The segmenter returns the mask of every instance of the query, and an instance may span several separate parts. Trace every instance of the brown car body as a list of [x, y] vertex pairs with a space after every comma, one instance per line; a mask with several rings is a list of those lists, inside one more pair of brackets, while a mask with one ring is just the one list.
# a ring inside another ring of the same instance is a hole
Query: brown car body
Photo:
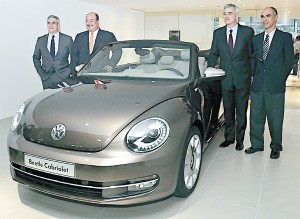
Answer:
[[[167, 197], [173, 194], [179, 197], [186, 197], [194, 190], [199, 176], [203, 152], [207, 146], [208, 132], [203, 120], [204, 96], [201, 86], [214, 80], [221, 80], [221, 77], [205, 78], [199, 73], [198, 62], [199, 51], [195, 44], [169, 41], [138, 40], [132, 41], [117, 42], [110, 45], [111, 51], [108, 59], [101, 49], [91, 60], [82, 67], [77, 77], [83, 82], [66, 89], [45, 90], [26, 101], [23, 108], [13, 121], [13, 127], [9, 134], [7, 142], [13, 180], [37, 190], [60, 197], [92, 203], [103, 204], [124, 205], [149, 202]], [[150, 50], [156, 58], [151, 67], [157, 67], [157, 72], [138, 72], [137, 67], [142, 63], [136, 57], [149, 55]], [[176, 65], [162, 69], [160, 65], [164, 57], [176, 57], [164, 59], [178, 60], [178, 66], [188, 66], [186, 73], [180, 74], [173, 69]], [[139, 142], [139, 127], [147, 126], [148, 123], [161, 125]], [[112, 72], [99, 72], [107, 64], [113, 68]], [[184, 52], [189, 54], [188, 60], [180, 60], [180, 54]], [[184, 181], [186, 175], [190, 176], [191, 182]]]

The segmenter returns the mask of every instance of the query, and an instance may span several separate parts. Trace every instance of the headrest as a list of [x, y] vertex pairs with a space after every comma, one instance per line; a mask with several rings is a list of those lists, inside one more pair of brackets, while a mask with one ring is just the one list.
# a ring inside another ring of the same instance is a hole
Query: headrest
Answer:
[[151, 52], [149, 52], [149, 54], [141, 56], [140, 55], [140, 59], [141, 63], [147, 64], [151, 64], [155, 63], [156, 59], [155, 61], [155, 55]]
[[173, 63], [174, 61], [174, 57], [172, 56], [162, 56], [160, 60], [160, 63], [165, 65], [169, 65]]
[[190, 50], [182, 50], [181, 53], [181, 59], [184, 60], [190, 60]]
[[198, 57], [198, 64], [204, 64], [206, 60], [205, 61], [205, 57]]

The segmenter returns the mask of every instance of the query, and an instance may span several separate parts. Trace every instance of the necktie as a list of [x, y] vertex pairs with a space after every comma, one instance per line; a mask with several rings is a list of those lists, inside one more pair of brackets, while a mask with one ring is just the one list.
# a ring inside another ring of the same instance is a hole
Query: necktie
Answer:
[[233, 38], [232, 34], [233, 30], [230, 30], [228, 41], [228, 46], [230, 54], [231, 56], [233, 53]]
[[55, 58], [55, 44], [54, 37], [56, 36], [53, 35], [51, 40], [50, 49], [50, 53], [53, 59]]
[[265, 60], [267, 56], [269, 48], [269, 35], [267, 34], [263, 43], [263, 48], [262, 59]]
[[91, 32], [89, 42], [89, 47], [90, 55], [92, 53], [94, 45], [94, 41], [93, 34], [95, 33]]

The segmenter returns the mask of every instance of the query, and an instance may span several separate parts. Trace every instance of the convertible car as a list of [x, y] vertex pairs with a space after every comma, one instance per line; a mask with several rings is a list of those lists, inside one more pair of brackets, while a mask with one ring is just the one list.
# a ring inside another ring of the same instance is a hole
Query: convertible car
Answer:
[[222, 79], [222, 73], [205, 77], [205, 59], [195, 44], [183, 42], [148, 40], [114, 42], [103, 47], [86, 63], [77, 67], [77, 78], [81, 82], [75, 85], [41, 92], [23, 103], [13, 119], [7, 142], [9, 155], [11, 174], [14, 180], [33, 189], [59, 197], [91, 203], [117, 205], [125, 205], [150, 202], [174, 195], [178, 197], [188, 197], [196, 187], [200, 172], [203, 154], [213, 135], [223, 122], [222, 111], [217, 117], [217, 122], [211, 123], [212, 106], [209, 99], [209, 85]]

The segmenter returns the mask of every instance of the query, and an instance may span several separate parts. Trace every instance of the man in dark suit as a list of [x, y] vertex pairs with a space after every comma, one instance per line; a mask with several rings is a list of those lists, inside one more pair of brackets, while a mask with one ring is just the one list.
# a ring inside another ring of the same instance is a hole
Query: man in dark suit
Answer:
[[[75, 67], [81, 64], [85, 64], [95, 53], [105, 45], [111, 42], [115, 42], [116, 38], [113, 33], [103, 30], [99, 28], [100, 24], [99, 23], [99, 16], [96, 12], [91, 12], [86, 15], [86, 25], [87, 31], [82, 32], [76, 35], [72, 51], [72, 73], [75, 74]], [[107, 71], [111, 71], [114, 66], [106, 66], [103, 68]]]
[[76, 79], [70, 78], [70, 73], [69, 56], [71, 52], [72, 46], [73, 41], [71, 37], [65, 34], [59, 32], [60, 28], [60, 21], [58, 17], [53, 15], [49, 15], [47, 19], [47, 24], [49, 33], [38, 38], [36, 43], [34, 52], [33, 57], [33, 62], [36, 69], [42, 81], [43, 89], [54, 89], [59, 87], [59, 85], [66, 86], [61, 83], [64, 82], [68, 84], [68, 85], [72, 85], [77, 83]]
[[246, 26], [240, 25], [237, 21], [239, 9], [235, 4], [228, 4], [224, 6], [224, 21], [226, 25], [215, 30], [213, 34], [213, 39], [211, 47], [211, 50], [208, 61], [208, 67], [215, 67], [218, 59], [220, 59], [220, 68], [225, 70], [226, 74], [221, 83], [225, 120], [225, 141], [221, 143], [220, 147], [227, 147], [237, 141], [235, 149], [239, 151], [244, 148], [244, 136], [246, 127], [247, 119], [246, 115], [248, 103], [251, 72], [251, 64], [253, 60], [253, 56], [252, 39], [254, 32], [252, 28]]
[[245, 150], [245, 154], [250, 154], [264, 150], [264, 128], [266, 119], [267, 117], [271, 140], [270, 146], [271, 150], [270, 158], [275, 159], [279, 158], [282, 147], [282, 129], [284, 113], [285, 95], [285, 87], [287, 78], [291, 71], [294, 59], [292, 35], [288, 33], [281, 31], [276, 28], [276, 23], [278, 19], [278, 14], [276, 9], [272, 7], [266, 7], [261, 14], [261, 22], [265, 30], [265, 31], [253, 37], [253, 43], [255, 58], [255, 68], [251, 90], [250, 124], [250, 135], [251, 147]]

